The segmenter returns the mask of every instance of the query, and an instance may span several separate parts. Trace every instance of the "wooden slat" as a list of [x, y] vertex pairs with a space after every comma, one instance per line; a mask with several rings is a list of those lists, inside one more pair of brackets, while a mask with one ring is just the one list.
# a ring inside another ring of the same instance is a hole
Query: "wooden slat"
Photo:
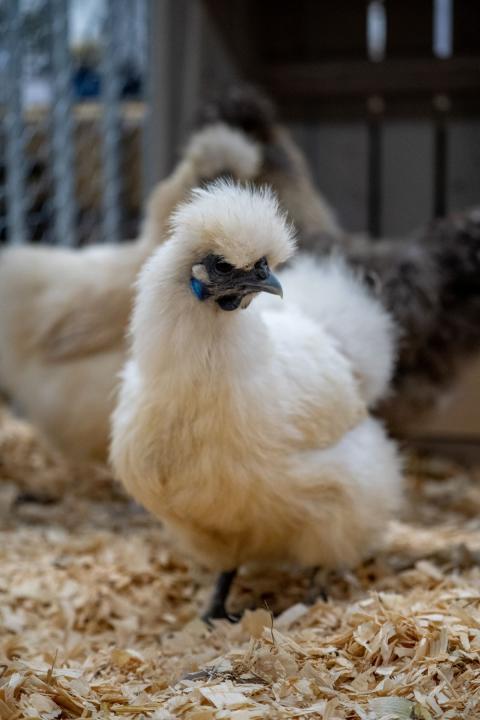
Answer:
[[361, 1], [349, 2], [345, 8], [345, 12], [339, 12], [339, 0], [282, 0], [263, 0], [253, 3], [255, 7], [255, 23], [257, 27], [258, 56], [265, 62], [316, 61], [329, 59], [366, 58], [366, 3]]
[[387, 46], [386, 53], [389, 58], [400, 57], [431, 57], [433, 44], [433, 0], [387, 0], [386, 4], [387, 24]]
[[339, 98], [359, 95], [382, 94], [394, 96], [396, 94], [409, 94], [413, 96], [425, 93], [469, 93], [474, 94], [480, 92], [480, 57], [478, 58], [454, 58], [446, 60], [430, 59], [421, 60], [403, 59], [393, 59], [378, 63], [356, 61], [313, 63], [270, 64], [259, 68], [257, 77], [279, 97], [297, 99], [307, 97], [314, 97], [319, 100], [335, 97]]
[[456, 56], [478, 56], [479, 52], [480, 16], [480, 4], [479, 0], [453, 0], [453, 51]]
[[433, 127], [431, 122], [423, 120], [397, 120], [384, 123], [383, 162], [383, 197], [382, 232], [388, 236], [401, 236], [410, 233], [414, 228], [422, 226], [432, 214], [433, 180], [432, 176], [433, 156]]
[[448, 187], [449, 209], [453, 211], [476, 204], [480, 204], [480, 120], [478, 119], [450, 121], [448, 127], [449, 138], [448, 147]]
[[448, 206], [447, 190], [448, 174], [447, 156], [448, 152], [448, 137], [446, 119], [439, 115], [434, 125], [434, 151], [433, 174], [434, 181], [433, 186], [433, 218], [439, 218], [443, 217], [447, 214]]
[[[281, 117], [293, 121], [305, 120], [311, 122], [320, 121], [324, 122], [347, 121], [355, 121], [367, 117], [367, 102], [365, 97], [358, 95], [351, 97], [310, 97], [304, 96], [292, 97], [287, 95], [277, 96], [267, 87], [278, 105]], [[393, 120], [405, 120], [433, 118], [435, 113], [434, 99], [430, 93], [413, 97], [408, 95], [398, 96], [389, 96], [385, 100], [385, 118]], [[480, 93], [472, 94], [468, 96], [450, 96], [450, 104], [449, 117], [453, 118], [480, 117]]]
[[336, 122], [319, 124], [297, 123], [292, 126], [295, 130], [295, 137], [305, 152], [317, 185], [338, 213], [341, 223], [347, 228], [354, 231], [364, 231], [367, 224], [366, 210], [367, 206], [367, 129], [365, 122]]
[[370, 235], [375, 238], [379, 238], [382, 232], [382, 203], [383, 195], [382, 191], [383, 187], [382, 176], [383, 134], [382, 121], [380, 117], [373, 115], [369, 118], [368, 127], [368, 150], [367, 179], [368, 195], [367, 222], [367, 229]]

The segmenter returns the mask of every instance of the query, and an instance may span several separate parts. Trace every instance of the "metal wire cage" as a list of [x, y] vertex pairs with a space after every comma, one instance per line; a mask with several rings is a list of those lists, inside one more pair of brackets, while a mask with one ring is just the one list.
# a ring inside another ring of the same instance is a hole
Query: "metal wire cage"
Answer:
[[148, 36], [147, 29], [148, 0], [0, 0], [0, 241], [14, 243], [37, 241], [73, 245], [102, 241], [115, 241], [136, 234], [143, 194], [142, 139], [145, 122]]

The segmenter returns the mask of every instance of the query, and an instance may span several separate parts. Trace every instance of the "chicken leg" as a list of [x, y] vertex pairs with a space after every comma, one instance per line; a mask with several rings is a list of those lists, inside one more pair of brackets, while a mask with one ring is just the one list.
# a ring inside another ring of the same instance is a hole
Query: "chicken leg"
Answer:
[[225, 606], [231, 586], [237, 574], [237, 569], [223, 572], [219, 575], [212, 595], [206, 611], [201, 618], [209, 625], [213, 619], [227, 619], [233, 621], [235, 620], [234, 616], [229, 615]]

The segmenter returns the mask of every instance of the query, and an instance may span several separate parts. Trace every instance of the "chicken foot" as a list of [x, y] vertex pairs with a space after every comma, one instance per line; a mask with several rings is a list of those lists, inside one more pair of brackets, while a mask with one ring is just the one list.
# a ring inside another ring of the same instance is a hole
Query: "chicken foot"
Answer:
[[219, 575], [207, 609], [201, 618], [208, 624], [210, 624], [213, 619], [227, 619], [234, 622], [238, 619], [235, 616], [228, 614], [225, 605], [233, 582], [237, 574], [237, 569], [223, 572]]

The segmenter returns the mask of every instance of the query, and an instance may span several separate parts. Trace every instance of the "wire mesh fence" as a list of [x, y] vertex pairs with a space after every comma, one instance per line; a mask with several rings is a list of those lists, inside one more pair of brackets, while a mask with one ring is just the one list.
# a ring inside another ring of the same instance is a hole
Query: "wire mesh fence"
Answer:
[[115, 241], [134, 235], [137, 231], [142, 195], [142, 136], [146, 116], [147, 28], [148, 0], [0, 0], [0, 241], [9, 243], [40, 242], [74, 245], [103, 241]]

